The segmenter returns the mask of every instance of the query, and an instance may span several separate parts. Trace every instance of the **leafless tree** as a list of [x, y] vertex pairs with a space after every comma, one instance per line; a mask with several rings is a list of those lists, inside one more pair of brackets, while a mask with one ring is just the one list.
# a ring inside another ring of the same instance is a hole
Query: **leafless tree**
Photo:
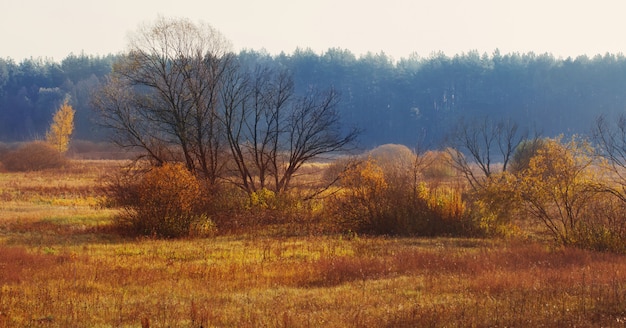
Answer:
[[520, 132], [517, 124], [509, 120], [495, 122], [487, 119], [470, 123], [462, 120], [448, 138], [447, 147], [453, 166], [463, 174], [473, 189], [481, 188], [486, 180], [490, 178], [494, 172], [507, 171], [511, 159], [517, 146], [527, 137], [527, 133]]
[[231, 80], [233, 84], [227, 88], [223, 118], [227, 136], [236, 168], [238, 179], [237, 184], [249, 193], [262, 188], [267, 188], [279, 193], [287, 190], [291, 187], [292, 179], [303, 164], [321, 155], [342, 150], [356, 139], [358, 131], [354, 129], [342, 134], [337, 108], [338, 94], [332, 89], [325, 91], [311, 90], [304, 96], [298, 96], [295, 92], [294, 84], [290, 74], [283, 70], [265, 67], [258, 67], [247, 75]]
[[605, 159], [612, 174], [612, 179], [617, 183], [617, 187], [612, 187], [607, 185], [603, 185], [603, 189], [618, 197], [622, 202], [626, 202], [626, 116], [620, 115], [613, 124], [608, 120], [606, 116], [599, 116], [595, 123], [592, 134], [593, 139], [596, 145], [595, 149], [598, 155]]
[[[100, 111], [103, 125], [113, 130], [114, 141], [120, 146], [138, 148], [144, 151], [145, 156], [158, 163], [177, 161], [186, 163], [187, 168], [213, 185], [223, 178], [229, 179], [249, 193], [265, 187], [279, 193], [288, 190], [297, 171], [307, 162], [321, 155], [342, 150], [356, 139], [357, 130], [342, 132], [337, 109], [338, 95], [334, 90], [321, 91], [310, 89], [304, 96], [296, 94], [292, 77], [287, 71], [264, 67], [250, 68], [240, 63], [223, 37], [209, 25], [196, 25], [184, 19], [171, 19], [159, 18], [155, 24], [144, 27], [133, 37], [129, 52], [117, 63], [107, 83], [93, 98], [94, 107]], [[228, 178], [226, 170], [233, 166], [236, 179]]]
[[115, 143], [124, 147], [137, 147], [143, 150], [149, 158], [160, 163], [172, 160], [182, 160], [189, 170], [215, 183], [223, 166], [220, 156], [223, 145], [222, 134], [217, 120], [219, 93], [223, 84], [224, 72], [233, 58], [228, 42], [215, 30], [207, 25], [198, 25], [184, 19], [173, 19], [159, 18], [154, 24], [142, 27], [132, 38], [129, 52], [116, 63], [108, 82], [94, 97], [94, 105], [102, 114], [102, 124], [114, 130]]

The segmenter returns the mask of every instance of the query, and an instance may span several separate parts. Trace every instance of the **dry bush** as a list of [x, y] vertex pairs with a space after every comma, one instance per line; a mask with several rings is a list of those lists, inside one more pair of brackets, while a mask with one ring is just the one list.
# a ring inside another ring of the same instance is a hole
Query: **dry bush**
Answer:
[[592, 218], [593, 212], [591, 207], [601, 201], [605, 196], [598, 192], [596, 186], [601, 179], [598, 171], [593, 165], [593, 149], [588, 142], [575, 138], [567, 142], [563, 142], [560, 137], [555, 139], [546, 139], [536, 153], [529, 161], [528, 168], [517, 174], [517, 182], [512, 186], [523, 212], [538, 222], [542, 223], [557, 243], [577, 245], [579, 241], [580, 227], [594, 225]]
[[456, 174], [455, 168], [450, 165], [452, 159], [449, 152], [443, 151], [429, 151], [421, 155], [421, 160], [423, 167], [421, 173], [425, 179], [433, 181], [440, 181], [454, 177]]
[[366, 161], [352, 164], [341, 176], [341, 185], [344, 189], [328, 201], [329, 212], [336, 222], [346, 230], [377, 234], [434, 236], [435, 235], [475, 235], [481, 233], [480, 229], [469, 214], [463, 201], [460, 188], [448, 185], [442, 185], [430, 188], [424, 181], [418, 181], [418, 175], [410, 165], [406, 165], [402, 171], [402, 165], [385, 164], [386, 169], [378, 165], [376, 160], [371, 158]]
[[416, 159], [415, 153], [407, 147], [403, 145], [393, 144], [387, 144], [378, 147], [372, 150], [367, 154], [368, 158], [376, 163], [384, 171], [385, 175], [388, 180], [405, 179], [407, 172], [411, 172], [414, 167]]
[[516, 194], [516, 182], [514, 176], [506, 172], [493, 174], [488, 180], [487, 178], [482, 187], [468, 192], [466, 196], [471, 214], [478, 223], [485, 234], [492, 237], [518, 237], [524, 233], [515, 225], [516, 218], [518, 218], [520, 210], [518, 200]]
[[126, 212], [117, 219], [120, 224], [127, 227], [131, 232], [142, 235], [150, 235], [160, 237], [180, 237], [193, 235], [197, 236], [210, 235], [216, 231], [213, 223], [205, 214], [200, 211], [201, 206], [202, 192], [201, 184], [193, 174], [187, 170], [183, 164], [171, 164], [167, 163], [162, 166], [153, 168], [142, 176], [138, 183], [134, 184], [132, 179], [124, 178], [112, 186], [117, 197], [116, 202], [125, 208]]
[[585, 209], [585, 219], [577, 225], [574, 235], [575, 244], [582, 248], [600, 251], [605, 251], [617, 253], [626, 254], [626, 203], [612, 195], [603, 193], [592, 202], [589, 203]]
[[47, 169], [60, 168], [67, 165], [67, 161], [61, 153], [48, 143], [41, 141], [33, 141], [25, 144], [13, 151], [8, 152], [3, 156], [1, 161], [6, 169], [9, 171], [35, 171]]
[[262, 230], [279, 230], [282, 236], [294, 236], [305, 235], [322, 230], [321, 217], [323, 206], [323, 201], [318, 199], [309, 199], [310, 190], [292, 189], [286, 192], [282, 192], [277, 194], [270, 190], [264, 188], [249, 194], [231, 192], [229, 199], [221, 196], [216, 207], [222, 208], [226, 205], [230, 207], [229, 211], [217, 215], [226, 216], [227, 223], [222, 219], [218, 225], [221, 231], [223, 226], [233, 226], [233, 222], [239, 225], [235, 229], [240, 233], [258, 233]]
[[526, 218], [542, 226], [547, 233], [551, 235], [556, 243], [575, 246], [581, 248], [626, 253], [626, 207], [610, 186], [610, 174], [604, 174], [602, 165], [596, 165], [592, 146], [585, 139], [573, 138], [569, 141], [563, 141], [561, 137], [553, 139], [543, 139], [522, 143], [513, 155], [512, 172], [499, 172], [488, 177], [480, 188], [469, 193], [472, 213], [480, 222], [483, 229], [492, 235], [503, 235], [520, 234], [519, 229], [514, 226], [517, 218]]

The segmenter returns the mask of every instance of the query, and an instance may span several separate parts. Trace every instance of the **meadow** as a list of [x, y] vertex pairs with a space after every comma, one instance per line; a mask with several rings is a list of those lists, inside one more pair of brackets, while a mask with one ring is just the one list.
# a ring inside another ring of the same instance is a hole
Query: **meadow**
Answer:
[[33, 172], [0, 173], [0, 327], [501, 327], [621, 327], [626, 325], [626, 259], [621, 255], [555, 246], [538, 238], [417, 238], [356, 235], [352, 233], [325, 233], [312, 229], [289, 235], [278, 225], [261, 226], [249, 231], [225, 232], [206, 238], [161, 239], [128, 237], [116, 230], [113, 219], [117, 209], [103, 207], [102, 176], [120, 166], [123, 161], [75, 160], [66, 168]]

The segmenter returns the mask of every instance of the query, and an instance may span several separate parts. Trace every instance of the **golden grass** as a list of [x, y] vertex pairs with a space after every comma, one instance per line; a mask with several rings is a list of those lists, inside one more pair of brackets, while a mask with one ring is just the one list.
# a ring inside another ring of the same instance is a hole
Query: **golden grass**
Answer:
[[1, 174], [0, 186], [4, 192], [19, 194], [21, 186], [31, 185], [34, 193], [28, 197], [20, 196], [0, 206], [0, 327], [139, 327], [149, 325], [153, 327], [488, 327], [500, 326], [597, 327], [618, 327], [626, 323], [626, 262], [624, 256], [569, 249], [551, 249], [542, 244], [494, 240], [439, 238], [434, 239], [363, 237], [351, 235], [313, 235], [288, 238], [275, 232], [281, 228], [268, 227], [256, 234], [224, 235], [207, 239], [172, 240], [126, 239], [110, 230], [113, 210], [102, 210], [81, 201], [89, 197], [99, 197], [97, 185], [99, 171], [86, 169], [29, 174], [28, 179], [41, 179], [44, 188], [66, 178], [62, 189], [42, 188], [44, 196], [53, 199], [62, 196], [79, 200], [73, 205], [63, 206], [37, 200], [37, 183], [28, 181], [20, 174]]
[[336, 237], [276, 238], [241, 238], [230, 236], [207, 240], [158, 241], [152, 240], [88, 243], [27, 250], [4, 246], [1, 254], [19, 254], [0, 257], [0, 262], [9, 276], [1, 276], [0, 309], [5, 326], [25, 326], [45, 319], [50, 326], [138, 326], [144, 317], [154, 326], [329, 326], [333, 327], [362, 326], [494, 326], [498, 325], [533, 326], [577, 326], [616, 325], [626, 317], [626, 265], [622, 257], [567, 249], [552, 251], [533, 245], [512, 245], [453, 239], [422, 240], [371, 238], [347, 240]]

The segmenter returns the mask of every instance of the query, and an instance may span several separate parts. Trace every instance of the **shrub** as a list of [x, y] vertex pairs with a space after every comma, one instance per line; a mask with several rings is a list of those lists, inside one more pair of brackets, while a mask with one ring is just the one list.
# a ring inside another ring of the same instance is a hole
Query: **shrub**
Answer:
[[376, 232], [394, 232], [392, 231], [383, 231], [393, 228], [394, 224], [389, 223], [390, 218], [386, 216], [389, 212], [388, 198], [384, 197], [387, 190], [388, 186], [381, 168], [371, 160], [364, 162], [353, 164], [341, 174], [341, 185], [344, 187], [343, 194], [338, 197], [332, 205], [333, 216], [337, 219], [339, 224], [350, 230]]
[[542, 139], [536, 138], [538, 139], [525, 140], [520, 143], [516, 148], [512, 156], [511, 161], [509, 168], [509, 171], [515, 174], [521, 172], [525, 170], [529, 167], [531, 159], [538, 153], [540, 149], [544, 148], [547, 142]]
[[387, 166], [394, 168], [387, 178], [387, 172], [371, 159], [363, 162], [351, 165], [343, 174], [341, 184], [345, 188], [334, 197], [329, 203], [331, 215], [344, 229], [376, 234], [411, 235], [476, 235], [479, 231], [478, 226], [468, 214], [465, 203], [462, 199], [461, 189], [447, 185], [430, 188], [425, 182], [416, 181], [411, 167], [403, 171], [398, 171], [396, 166]]
[[585, 208], [585, 219], [576, 226], [573, 238], [575, 244], [581, 248], [599, 251], [605, 251], [626, 254], [626, 204], [620, 199], [609, 194], [601, 194], [601, 197], [599, 197]]
[[425, 178], [436, 181], [454, 177], [456, 173], [454, 167], [450, 165], [452, 159], [449, 152], [443, 151], [428, 151], [421, 156], [423, 168], [421, 172], [424, 177]]
[[271, 209], [276, 209], [278, 207], [276, 194], [272, 191], [266, 188], [261, 189], [256, 191], [250, 194], [250, 208]]
[[41, 141], [35, 141], [24, 144], [16, 150], [10, 151], [3, 156], [2, 161], [6, 170], [11, 171], [35, 171], [47, 169], [59, 168], [66, 165], [67, 161], [63, 155], [48, 143]]
[[[153, 168], [143, 176], [135, 186], [122, 190], [117, 195], [123, 198], [118, 201], [123, 204], [126, 211], [125, 215], [120, 216], [119, 222], [135, 233], [143, 235], [150, 235], [160, 237], [178, 237], [194, 235], [209, 235], [214, 233], [215, 227], [211, 220], [199, 210], [202, 193], [201, 184], [193, 174], [187, 170], [183, 164], [171, 164], [167, 163], [161, 166]], [[121, 183], [120, 188], [126, 185]]]
[[413, 169], [416, 158], [414, 152], [404, 145], [391, 144], [387, 144], [378, 147], [372, 150], [368, 153], [368, 158], [376, 163], [382, 170], [384, 172], [387, 179], [400, 178], [404, 178], [405, 175]]

